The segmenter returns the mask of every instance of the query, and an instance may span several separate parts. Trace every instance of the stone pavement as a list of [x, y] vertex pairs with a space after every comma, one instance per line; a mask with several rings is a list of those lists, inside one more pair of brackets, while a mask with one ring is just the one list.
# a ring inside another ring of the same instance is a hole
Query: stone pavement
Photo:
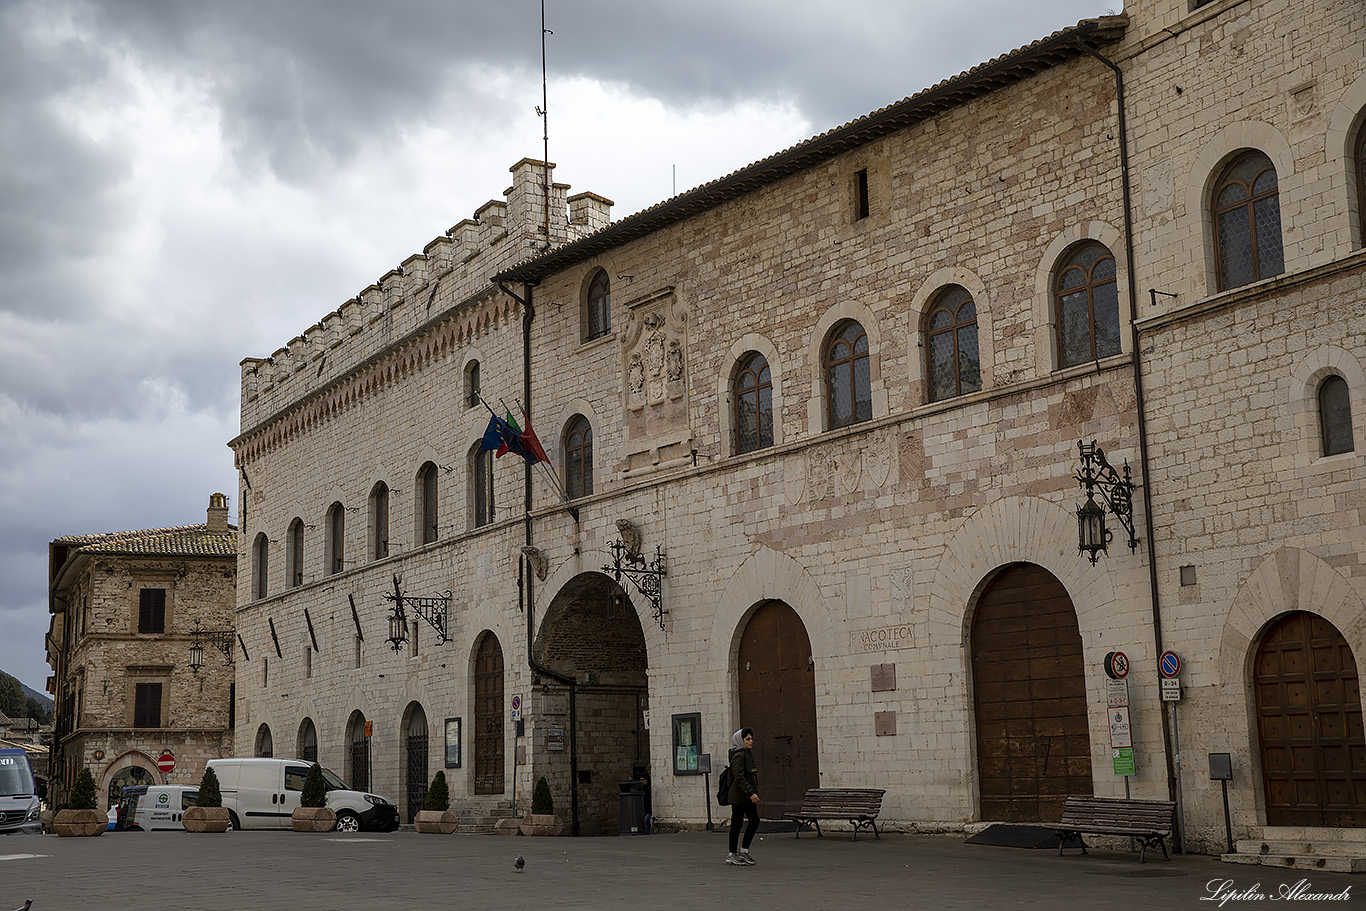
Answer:
[[[1239, 911], [1246, 908], [1366, 907], [1366, 877], [1237, 866], [1194, 854], [1139, 864], [1136, 855], [1099, 849], [1058, 858], [1055, 851], [965, 845], [959, 836], [861, 835], [857, 843], [833, 833], [821, 839], [771, 832], [753, 844], [757, 867], [725, 866], [725, 835], [700, 832], [640, 837], [541, 838], [478, 836], [422, 836], [403, 830], [395, 834], [310, 835], [287, 832], [240, 832], [201, 836], [175, 832], [108, 833], [97, 838], [0, 837], [0, 911], [11, 911], [33, 898], [33, 911], [92, 909], [115, 911], [282, 909], [575, 909], [773, 908], [794, 911], [853, 908], [1016, 909], [1178, 909]], [[1277, 901], [1283, 886], [1289, 888], [1306, 879], [1312, 893], [1348, 893], [1346, 901]], [[1238, 893], [1264, 896], [1205, 902], [1209, 882], [1229, 882]], [[526, 871], [517, 874], [512, 864], [518, 853], [526, 857]]]

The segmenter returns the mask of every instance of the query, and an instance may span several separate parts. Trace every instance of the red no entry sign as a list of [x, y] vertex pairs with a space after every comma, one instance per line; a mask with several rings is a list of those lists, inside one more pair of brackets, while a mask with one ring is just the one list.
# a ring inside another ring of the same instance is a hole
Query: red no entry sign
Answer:
[[1104, 670], [1111, 679], [1125, 679], [1129, 670], [1129, 663], [1126, 655], [1122, 652], [1116, 651], [1107, 653], [1104, 660]]
[[174, 770], [176, 764], [174, 756], [168, 751], [164, 751], [157, 759], [157, 767], [163, 773], [168, 773]]

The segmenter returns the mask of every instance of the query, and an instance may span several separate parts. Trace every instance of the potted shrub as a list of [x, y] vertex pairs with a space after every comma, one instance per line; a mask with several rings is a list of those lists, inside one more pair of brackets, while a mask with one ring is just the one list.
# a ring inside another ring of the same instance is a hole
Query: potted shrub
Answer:
[[562, 824], [554, 814], [553, 802], [547, 780], [543, 776], [538, 779], [533, 792], [531, 811], [523, 819], [519, 830], [524, 835], [559, 835], [562, 830]]
[[293, 811], [291, 818], [291, 826], [294, 831], [303, 832], [327, 832], [336, 826], [336, 813], [326, 806], [326, 791], [320, 764], [314, 763], [308, 772], [301, 795], [300, 806]]
[[454, 832], [458, 824], [458, 816], [449, 810], [449, 791], [444, 771], [437, 771], [427, 792], [423, 808], [416, 815], [415, 824], [416, 830], [420, 833], [449, 835]]
[[224, 832], [230, 827], [230, 812], [222, 806], [222, 801], [220, 785], [214, 769], [206, 768], [200, 784], [196, 806], [187, 808], [182, 818], [182, 824], [188, 832], [202, 833], [209, 832]]
[[56, 814], [54, 828], [59, 836], [97, 836], [103, 833], [109, 825], [107, 816], [96, 809], [96, 791], [93, 777], [88, 769], [82, 769], [77, 778], [67, 807]]

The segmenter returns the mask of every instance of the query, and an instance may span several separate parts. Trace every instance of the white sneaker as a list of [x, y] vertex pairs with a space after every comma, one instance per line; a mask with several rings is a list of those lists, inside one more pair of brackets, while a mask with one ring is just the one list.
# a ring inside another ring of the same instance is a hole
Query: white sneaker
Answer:
[[741, 857], [735, 854], [727, 854], [725, 862], [729, 865], [736, 865], [743, 866], [747, 864]]

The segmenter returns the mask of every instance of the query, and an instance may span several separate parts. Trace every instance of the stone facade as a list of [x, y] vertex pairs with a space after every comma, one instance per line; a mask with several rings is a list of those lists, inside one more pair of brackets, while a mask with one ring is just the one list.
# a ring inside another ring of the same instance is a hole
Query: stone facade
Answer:
[[[440, 767], [442, 720], [463, 719], [462, 766], [446, 769], [455, 801], [494, 792], [526, 806], [536, 778], [548, 777], [558, 812], [584, 832], [615, 831], [618, 782], [648, 774], [655, 817], [684, 825], [706, 820], [705, 794], [686, 743], [675, 743], [675, 715], [701, 714], [701, 749], [719, 770], [734, 729], [799, 722], [760, 741], [776, 794], [806, 784], [884, 787], [887, 824], [934, 830], [993, 820], [981, 808], [1001, 782], [988, 769], [985, 716], [1013, 698], [991, 695], [976, 616], [1020, 566], [1039, 568], [1060, 586], [1075, 624], [1075, 708], [1059, 724], [1083, 729], [1093, 794], [1174, 795], [1177, 773], [1155, 665], [1166, 648], [1184, 655], [1185, 700], [1178, 706], [1187, 842], [1197, 849], [1222, 843], [1222, 811], [1202, 763], [1207, 752], [1232, 752], [1234, 828], [1254, 834], [1267, 823], [1251, 666], [1268, 625], [1291, 610], [1317, 612], [1363, 654], [1359, 456], [1319, 456], [1318, 383], [1334, 373], [1361, 399], [1362, 239], [1353, 156], [1366, 108], [1366, 28], [1356, 4], [1144, 1], [1117, 17], [1090, 20], [633, 217], [604, 226], [553, 185], [549, 251], [538, 247], [540, 163], [519, 162], [496, 234], [477, 225], [442, 273], [439, 243], [269, 359], [243, 361], [243, 434], [231, 442], [242, 470], [243, 539], [265, 544], [266, 589], [253, 589], [253, 548], [243, 546], [237, 621], [253, 657], [239, 682], [239, 752], [268, 730], [279, 753], [312, 721], [321, 760], [350, 775], [357, 718], [370, 719], [370, 787], [396, 798]], [[1210, 214], [1213, 187], [1228, 162], [1252, 148], [1276, 165], [1285, 267], [1279, 275], [1220, 292]], [[1115, 345], [1064, 368], [1055, 287], [1068, 256], [1093, 243], [1114, 257]], [[1078, 440], [1100, 442], [1112, 464], [1134, 469], [1136, 552], [1116, 538], [1096, 564], [1077, 554]], [[476, 516], [473, 464], [490, 414], [467, 393], [474, 361], [485, 397], [500, 411], [526, 404], [555, 474], [510, 457], [493, 461], [493, 521]], [[928, 317], [954, 285], [973, 298], [980, 383], [950, 397], [931, 394]], [[830, 388], [831, 340], [855, 322], [867, 340], [864, 410], [846, 426]], [[740, 453], [736, 377], [754, 352], [766, 359], [772, 407], [771, 445]], [[412, 596], [452, 592], [447, 642], [409, 612], [411, 638], [395, 651], [384, 640], [395, 576]], [[1115, 773], [1104, 656], [1127, 654], [1134, 774]], [[565, 433], [578, 416], [592, 425], [591, 492], [566, 504], [555, 489], [568, 472]], [[787, 625], [773, 677], [751, 680], [766, 653], [744, 634], [776, 602]], [[663, 555], [660, 604], [611, 565], [638, 533], [642, 565]], [[1040, 807], [1052, 798], [1044, 719], [1018, 743], [1038, 765]], [[588, 291], [601, 271], [611, 280], [610, 331], [595, 337]], [[476, 642], [490, 633], [502, 648], [501, 691], [475, 668]], [[423, 464], [437, 466], [437, 540], [424, 544]], [[815, 708], [811, 721], [770, 694], [807, 674]], [[376, 488], [388, 489], [385, 554], [375, 551]], [[302, 573], [289, 576], [288, 528], [305, 529]], [[341, 564], [326, 519], [336, 503], [346, 510]], [[524, 730], [505, 722], [512, 695], [524, 696]], [[1022, 632], [1020, 658], [1053, 661]]]
[[[196, 671], [189, 664], [195, 629], [231, 634], [237, 569], [236, 529], [230, 525], [226, 495], [212, 495], [205, 524], [128, 532], [62, 537], [50, 543], [52, 625], [47, 637], [48, 658], [55, 675], [55, 729], [51, 766], [54, 806], [62, 806], [81, 768], [91, 769], [102, 807], [121, 783], [198, 784], [208, 759], [233, 755], [232, 706], [233, 667], [211, 643], [204, 650], [204, 669]], [[175, 769], [161, 773], [156, 761], [166, 751], [174, 755]]]

